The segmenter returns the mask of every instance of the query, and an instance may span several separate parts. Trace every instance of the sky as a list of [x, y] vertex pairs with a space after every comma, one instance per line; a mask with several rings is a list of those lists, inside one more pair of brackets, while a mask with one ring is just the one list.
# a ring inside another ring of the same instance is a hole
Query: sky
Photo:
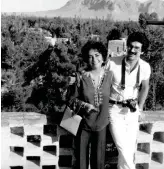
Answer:
[[[69, 0], [1, 0], [1, 12], [30, 12], [41, 11], [52, 10], [57, 9], [65, 5]], [[147, 1], [148, 0], [137, 0], [141, 2]]]
[[53, 9], [57, 9], [65, 5], [69, 0], [1, 0], [1, 12], [27, 12], [44, 11]]

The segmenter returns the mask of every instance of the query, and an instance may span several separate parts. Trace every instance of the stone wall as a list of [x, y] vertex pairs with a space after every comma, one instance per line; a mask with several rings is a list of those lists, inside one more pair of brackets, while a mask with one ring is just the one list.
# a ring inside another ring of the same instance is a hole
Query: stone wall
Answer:
[[[45, 115], [40, 114], [31, 112], [32, 113], [16, 112], [8, 112], [2, 113], [1, 128], [1, 169], [72, 169], [75, 163], [74, 150], [74, 137], [69, 133], [65, 130], [58, 126], [54, 124], [52, 118]], [[136, 147], [135, 161], [137, 169], [164, 169], [164, 112], [160, 111], [158, 112], [144, 112], [140, 121], [140, 129], [138, 133], [138, 137]], [[114, 169], [117, 164], [117, 151], [113, 144], [111, 138], [108, 133], [106, 155], [107, 155], [106, 162], [106, 169]]]

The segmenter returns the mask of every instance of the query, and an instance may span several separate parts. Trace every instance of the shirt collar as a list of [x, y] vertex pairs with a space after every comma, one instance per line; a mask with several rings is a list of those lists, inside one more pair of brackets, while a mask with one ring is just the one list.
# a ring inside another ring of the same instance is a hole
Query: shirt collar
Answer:
[[[130, 65], [127, 61], [126, 56], [125, 58], [125, 70], [130, 73]], [[136, 69], [140, 63], [140, 59], [139, 57], [137, 65], [134, 69]]]

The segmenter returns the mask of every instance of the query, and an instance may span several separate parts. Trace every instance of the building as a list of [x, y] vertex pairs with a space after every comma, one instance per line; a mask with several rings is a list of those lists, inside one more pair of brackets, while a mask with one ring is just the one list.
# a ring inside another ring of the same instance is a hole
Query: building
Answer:
[[100, 35], [96, 34], [91, 34], [89, 37], [89, 39], [97, 41], [100, 41]]
[[118, 56], [122, 55], [122, 54], [126, 53], [126, 38], [121, 38], [123, 39], [115, 40], [110, 40], [108, 43], [108, 56], [111, 55], [111, 57]]

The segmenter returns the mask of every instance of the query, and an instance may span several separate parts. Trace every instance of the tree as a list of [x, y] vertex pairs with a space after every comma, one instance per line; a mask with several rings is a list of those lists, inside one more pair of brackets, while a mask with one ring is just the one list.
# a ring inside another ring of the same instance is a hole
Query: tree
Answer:
[[146, 27], [146, 17], [144, 13], [141, 13], [139, 16], [139, 23], [141, 28], [145, 29]]
[[30, 84], [33, 80], [33, 90], [31, 95], [28, 99], [28, 102], [33, 104], [41, 111], [47, 114], [48, 113], [54, 113], [58, 114], [59, 112], [63, 111], [63, 107], [66, 98], [64, 97], [63, 93], [67, 88], [69, 84], [69, 75], [73, 74], [76, 70], [76, 66], [78, 63], [78, 58], [76, 55], [76, 51], [73, 51], [73, 46], [72, 48], [70, 43], [66, 45], [62, 43], [61, 44], [57, 44], [54, 48], [50, 47], [46, 50], [39, 56], [39, 60], [31, 67], [24, 72], [24, 76], [26, 85]]
[[158, 21], [158, 14], [155, 12], [154, 12], [150, 14], [146, 13], [140, 13], [139, 18], [138, 20], [141, 28], [145, 29], [147, 25], [147, 21], [149, 20], [154, 21]]
[[[163, 81], [164, 75], [163, 37], [164, 31], [162, 26], [148, 26], [142, 29], [137, 22], [129, 21], [131, 22], [113, 22], [110, 20], [73, 18], [62, 18], [58, 17], [52, 18], [40, 18], [9, 15], [1, 15], [1, 53], [2, 63], [1, 63], [3, 75], [2, 82], [2, 89], [4, 84], [7, 84], [7, 90], [3, 90], [2, 97], [2, 111], [32, 111], [53, 113], [62, 111], [61, 109], [64, 102], [64, 92], [68, 85], [69, 80], [68, 76], [82, 69], [83, 63], [80, 57], [80, 52], [81, 48], [88, 39], [91, 34], [98, 32], [101, 40], [105, 43], [113, 28], [118, 29], [122, 36], [123, 34], [127, 35], [132, 32], [138, 30], [144, 31], [148, 36], [150, 40], [150, 48], [148, 53], [142, 57], [149, 62], [152, 68], [152, 73], [150, 81], [150, 88], [148, 98], [145, 105], [145, 109], [150, 109], [155, 110], [157, 107], [164, 106], [164, 95], [162, 94], [164, 89]], [[58, 37], [65, 37], [73, 39], [70, 43], [64, 43], [57, 44], [53, 47], [47, 46], [49, 45], [45, 39], [45, 35], [52, 36], [56, 34], [57, 33]], [[145, 18], [145, 20], [154, 19], [158, 18], [155, 13], [149, 15], [148, 13], [144, 13], [139, 16], [141, 20]], [[14, 74], [14, 83], [5, 83], [4, 79], [8, 81], [13, 78], [11, 74]], [[11, 104], [6, 104], [8, 98], [11, 98]], [[34, 21], [36, 23], [28, 25], [30, 20]], [[115, 35], [111, 37], [119, 38], [120, 37]], [[51, 35], [47, 34], [51, 31]]]
[[36, 23], [36, 18], [32, 17], [28, 19], [28, 23], [29, 27], [34, 27]]
[[147, 100], [146, 101], [146, 105], [147, 109], [157, 110], [156, 109], [158, 104], [159, 105], [164, 106], [164, 98], [162, 94], [160, 93], [164, 86], [164, 69], [163, 71], [164, 63], [164, 45], [163, 47], [164, 42], [163, 35], [164, 31], [163, 28], [157, 27], [159, 28], [150, 27], [146, 29], [147, 35], [149, 37], [150, 45], [149, 52], [146, 57], [146, 55], [145, 54], [145, 59], [147, 58], [151, 66], [151, 70], [152, 70], [151, 74], [150, 83], [150, 88]]
[[120, 39], [121, 37], [121, 33], [117, 28], [113, 28], [108, 34], [107, 39], [107, 41], [112, 40]]
[[155, 12], [154, 12], [150, 14], [150, 20], [158, 21], [158, 14]]

